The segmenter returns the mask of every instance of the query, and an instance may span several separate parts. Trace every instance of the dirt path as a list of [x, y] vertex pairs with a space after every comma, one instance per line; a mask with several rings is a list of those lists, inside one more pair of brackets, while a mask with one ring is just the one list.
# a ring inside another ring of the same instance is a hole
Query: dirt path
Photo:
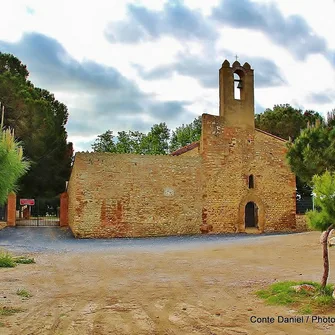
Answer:
[[[13, 269], [1, 269], [0, 305], [21, 307], [26, 311], [10, 316], [0, 316], [0, 320], [4, 325], [0, 330], [1, 335], [56, 334], [77, 335], [94, 334], [223, 334], [227, 335], [264, 334], [274, 335], [289, 334], [334, 334], [335, 328], [332, 324], [281, 324], [277, 322], [273, 324], [254, 324], [250, 322], [250, 316], [264, 317], [291, 316], [300, 315], [286, 307], [267, 306], [252, 293], [277, 280], [319, 280], [322, 270], [321, 248], [318, 242], [320, 233], [313, 232], [295, 235], [269, 237], [260, 242], [246, 241], [231, 245], [218, 245], [184, 251], [138, 252], [120, 252], [116, 251], [80, 253], [41, 253], [34, 255], [37, 263], [33, 265], [20, 265]], [[23, 288], [34, 294], [31, 298], [23, 300], [15, 294], [18, 288]], [[330, 282], [335, 281], [334, 269], [330, 276]], [[331, 263], [333, 264], [335, 250], [331, 250]]]

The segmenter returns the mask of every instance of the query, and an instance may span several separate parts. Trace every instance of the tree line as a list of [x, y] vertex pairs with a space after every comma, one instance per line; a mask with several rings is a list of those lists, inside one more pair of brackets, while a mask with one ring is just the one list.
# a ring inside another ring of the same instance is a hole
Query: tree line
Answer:
[[20, 177], [17, 183], [17, 189], [19, 197], [52, 197], [64, 191], [65, 187], [65, 182], [69, 177], [73, 152], [71, 143], [67, 143], [67, 133], [65, 127], [68, 117], [67, 106], [55, 99], [54, 95], [47, 90], [36, 87], [28, 80], [29, 74], [26, 65], [13, 55], [0, 52], [0, 100], [4, 108], [3, 130], [14, 129], [16, 142], [21, 144], [26, 161], [29, 162], [29, 168], [24, 175]]
[[[200, 139], [202, 124], [200, 115], [194, 119], [191, 123], [182, 125], [171, 131], [165, 123], [161, 123], [153, 125], [148, 133], [136, 131], [121, 131], [114, 135], [112, 130], [108, 130], [102, 134], [98, 135], [92, 146], [93, 152], [107, 152], [124, 153], [147, 154], [168, 154], [182, 147], [192, 143]], [[323, 123], [324, 121], [321, 115], [317, 112], [310, 110], [303, 110], [294, 108], [288, 104], [276, 105], [271, 109], [269, 108], [262, 113], [255, 115], [255, 127], [287, 140], [294, 140], [300, 136], [301, 131], [318, 122]]]
[[165, 122], [153, 125], [148, 133], [145, 133], [137, 131], [119, 131], [116, 137], [110, 129], [98, 136], [92, 145], [93, 152], [133, 153], [138, 154], [159, 154], [166, 155], [182, 147], [199, 140], [201, 135], [201, 115], [193, 120], [190, 124], [182, 125], [171, 132]]

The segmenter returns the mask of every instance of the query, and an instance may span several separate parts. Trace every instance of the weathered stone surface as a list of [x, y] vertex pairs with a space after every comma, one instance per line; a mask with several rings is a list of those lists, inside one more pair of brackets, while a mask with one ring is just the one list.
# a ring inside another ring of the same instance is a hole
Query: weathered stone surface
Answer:
[[202, 192], [201, 157], [150, 156], [109, 154], [77, 153], [74, 164], [68, 189], [69, 197], [69, 224], [76, 237], [119, 237], [194, 234], [200, 233], [202, 206]]
[[307, 223], [306, 216], [307, 215], [301, 214], [296, 214], [296, 230], [299, 231], [305, 231], [309, 230]]

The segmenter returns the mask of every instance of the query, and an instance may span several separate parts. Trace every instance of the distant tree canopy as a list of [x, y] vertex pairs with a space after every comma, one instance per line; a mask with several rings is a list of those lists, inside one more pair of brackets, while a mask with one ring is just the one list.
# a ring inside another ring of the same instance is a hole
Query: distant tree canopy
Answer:
[[92, 143], [92, 148], [94, 152], [116, 152], [115, 147], [113, 132], [109, 130], [106, 131], [106, 132], [102, 134], [97, 136], [97, 138], [93, 144]]
[[44, 197], [54, 196], [64, 191], [65, 186], [65, 182], [69, 177], [73, 152], [72, 143], [67, 143], [67, 134], [65, 128], [68, 116], [67, 107], [55, 99], [54, 95], [46, 90], [35, 87], [28, 79], [29, 73], [25, 65], [18, 59], [12, 55], [0, 52], [0, 99], [6, 107], [4, 126], [14, 129], [16, 138], [22, 143], [26, 157], [30, 161], [31, 167], [28, 173], [21, 178], [19, 182], [19, 196], [25, 197], [46, 196]]
[[288, 144], [288, 149], [287, 158], [292, 170], [301, 181], [311, 186], [312, 184], [312, 179], [314, 175], [322, 175], [326, 170], [331, 171], [335, 171], [335, 138], [334, 115], [334, 111], [329, 113], [326, 123], [317, 124], [302, 131], [300, 135], [295, 140], [295, 141]]
[[170, 132], [165, 123], [161, 123], [153, 125], [150, 131], [146, 134], [136, 131], [129, 131], [127, 132], [123, 131], [119, 132], [117, 137], [114, 136], [112, 131], [108, 130], [104, 133], [98, 136], [98, 137], [92, 145], [93, 151], [98, 152], [130, 153], [141, 154], [168, 154]]
[[[115, 137], [110, 129], [104, 133], [98, 136], [91, 148], [95, 151], [105, 151], [123, 153], [158, 154], [166, 154], [199, 140], [201, 135], [202, 120], [200, 115], [190, 123], [181, 125], [171, 132], [164, 123], [158, 125], [154, 125], [149, 133], [145, 134], [137, 131], [120, 132]], [[322, 116], [317, 112], [309, 110], [304, 111], [294, 108], [288, 104], [276, 105], [271, 109], [267, 109], [262, 113], [255, 115], [255, 127], [287, 140], [297, 138], [302, 130], [306, 128], [309, 124], [314, 124], [318, 120], [323, 123]]]
[[183, 146], [187, 145], [200, 139], [201, 131], [201, 117], [199, 117], [189, 124], [183, 125], [172, 131], [172, 136], [170, 131], [165, 123], [156, 124], [152, 126], [150, 131], [146, 134], [138, 131], [118, 132], [118, 136], [114, 136], [112, 131], [108, 130], [104, 133], [98, 136], [92, 146], [93, 151], [98, 152], [130, 153], [141, 154], [168, 154]]
[[280, 105], [276, 105], [271, 109], [267, 109], [262, 113], [255, 115], [255, 126], [260, 129], [282, 138], [288, 140], [289, 138], [294, 139], [299, 136], [301, 130], [306, 128], [308, 124], [314, 124], [318, 118], [322, 122], [322, 116], [317, 112], [309, 110], [303, 111], [299, 109], [294, 108], [288, 104], [282, 104]]
[[176, 130], [172, 132], [172, 134], [170, 146], [170, 151], [174, 151], [181, 147], [188, 145], [199, 140], [201, 135], [202, 121], [201, 116], [197, 117], [199, 118], [195, 118], [193, 122], [176, 128]]

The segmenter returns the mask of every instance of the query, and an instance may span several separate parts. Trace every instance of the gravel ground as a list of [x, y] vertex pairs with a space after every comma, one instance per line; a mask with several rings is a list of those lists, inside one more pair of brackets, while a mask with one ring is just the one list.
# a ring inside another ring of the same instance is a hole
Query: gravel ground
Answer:
[[[301, 315], [297, 306], [270, 306], [256, 296], [255, 292], [277, 281], [291, 280], [295, 281], [308, 280], [319, 281], [323, 271], [322, 252], [319, 242], [320, 232], [311, 232], [298, 234], [270, 236], [231, 235], [227, 236], [203, 236], [135, 239], [75, 240], [69, 231], [58, 228], [5, 228], [0, 234], [0, 248], [33, 255], [36, 264], [20, 264], [14, 268], [1, 268], [0, 307], [19, 311], [11, 315], [0, 315], [0, 335], [103, 335], [109, 334], [132, 335], [269, 335], [335, 335], [335, 323], [314, 323], [305, 319], [304, 323], [280, 323], [276, 317], [294, 318]], [[252, 323], [254, 317], [261, 318], [274, 318], [275, 323]], [[335, 283], [335, 270], [331, 266], [328, 283]], [[17, 292], [23, 289], [31, 294], [30, 298], [21, 297]], [[326, 312], [320, 311], [315, 315], [326, 316], [334, 314], [334, 309]], [[333, 250], [330, 250], [330, 264], [334, 263]]]
[[245, 234], [212, 235], [179, 236], [161, 237], [139, 238], [92, 239], [75, 239], [71, 233], [70, 229], [57, 227], [8, 227], [0, 231], [0, 249], [5, 249], [14, 252], [26, 252], [30, 253], [41, 252], [92, 252], [109, 250], [114, 251], [152, 251], [181, 250], [225, 244], [230, 243], [253, 243], [274, 237], [274, 234], [251, 235]]

